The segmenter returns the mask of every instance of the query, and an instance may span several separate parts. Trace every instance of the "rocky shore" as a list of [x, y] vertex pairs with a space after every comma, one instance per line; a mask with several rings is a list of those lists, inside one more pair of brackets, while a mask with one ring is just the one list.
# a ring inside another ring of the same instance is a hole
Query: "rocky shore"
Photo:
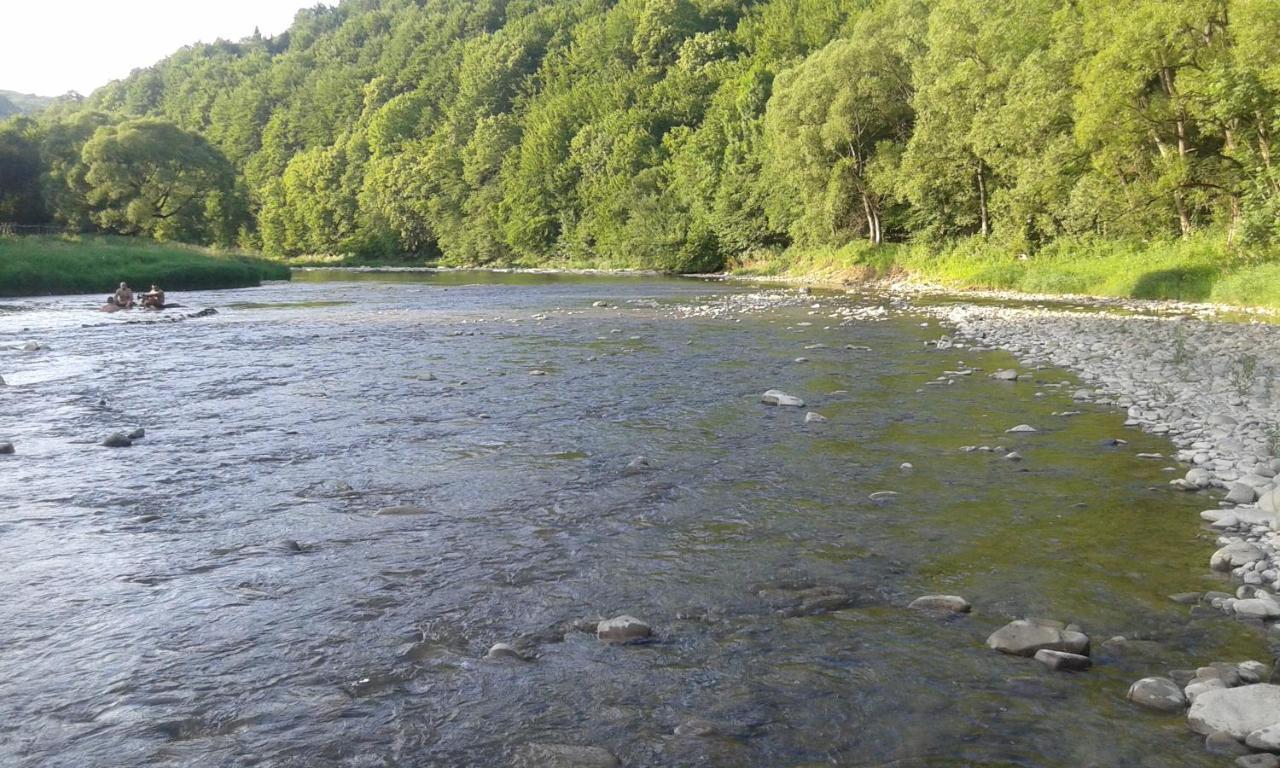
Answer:
[[[1153, 308], [1127, 306], [1124, 313], [1098, 311], [1099, 307], [932, 305], [920, 307], [953, 331], [935, 344], [997, 347], [1015, 354], [1027, 367], [1052, 366], [1074, 370], [1087, 385], [1072, 393], [1074, 398], [1125, 410], [1127, 426], [1166, 436], [1178, 449], [1172, 458], [1187, 470], [1169, 482], [1175, 492], [1202, 493], [1209, 507], [1201, 516], [1217, 534], [1218, 549], [1209, 556], [1210, 569], [1229, 575], [1238, 586], [1234, 592], [1186, 593], [1173, 599], [1259, 625], [1274, 648], [1280, 639], [1280, 484], [1280, 325], [1213, 322], [1212, 313], [1162, 306], [1158, 314], [1134, 314], [1132, 310]], [[1252, 661], [1238, 665], [1221, 663], [1136, 682], [1128, 697], [1137, 704], [1166, 711], [1188, 711], [1188, 723], [1213, 753], [1237, 758], [1238, 766], [1257, 768], [1280, 766], [1280, 690], [1268, 666]]]

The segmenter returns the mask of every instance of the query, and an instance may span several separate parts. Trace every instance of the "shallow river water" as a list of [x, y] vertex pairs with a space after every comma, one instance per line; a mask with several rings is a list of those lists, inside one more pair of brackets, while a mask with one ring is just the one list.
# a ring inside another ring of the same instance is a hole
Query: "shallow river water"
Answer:
[[[1193, 619], [1168, 594], [1224, 587], [1206, 571], [1212, 541], [1195, 514], [1213, 500], [1168, 492], [1166, 462], [1136, 458], [1171, 446], [1122, 427], [1124, 415], [1070, 402], [1071, 375], [1049, 369], [1013, 386], [985, 376], [1016, 361], [1002, 353], [926, 347], [945, 330], [910, 313], [875, 322], [831, 319], [832, 309], [880, 303], [873, 297], [799, 296], [761, 311], [702, 316], [687, 310], [762, 289], [702, 281], [492, 274], [307, 274], [292, 284], [170, 297], [215, 316], [159, 324], [91, 312], [97, 297], [12, 300], [0, 309], [0, 436], [18, 447], [0, 466], [0, 766], [503, 766], [533, 742], [603, 746], [628, 766], [1007, 765], [1032, 766], [1224, 766], [1228, 759], [1206, 755], [1181, 716], [1148, 715], [1123, 700], [1133, 679], [1215, 660], [1267, 659], [1259, 633], [1225, 619]], [[1064, 675], [984, 648], [989, 632], [1026, 614], [1076, 622], [1094, 638], [1094, 670]], [[654, 643], [613, 648], [580, 630], [582, 622], [625, 612], [654, 626]], [[942, 617], [904, 608], [924, 593], [962, 594], [975, 605], [971, 616]], [[810, 586], [848, 597], [797, 616], [787, 592]], [[807, 399], [806, 409], [762, 406], [759, 395], [774, 386]], [[105, 435], [144, 427], [147, 435], [129, 449], [101, 448]], [[516, 644], [531, 660], [483, 661], [493, 642]], [[958, 448], [986, 444], [1018, 449], [1021, 464]], [[673, 729], [696, 717], [715, 724], [712, 736], [676, 736]], [[1113, 634], [1142, 639], [1124, 652], [1101, 646]], [[963, 366], [980, 369], [947, 385], [934, 380]], [[377, 514], [395, 505], [421, 506], [423, 515]], [[1020, 422], [1042, 429], [1034, 435], [1003, 434]], [[653, 460], [651, 471], [625, 470], [641, 454]], [[808, 409], [830, 421], [805, 425]]]

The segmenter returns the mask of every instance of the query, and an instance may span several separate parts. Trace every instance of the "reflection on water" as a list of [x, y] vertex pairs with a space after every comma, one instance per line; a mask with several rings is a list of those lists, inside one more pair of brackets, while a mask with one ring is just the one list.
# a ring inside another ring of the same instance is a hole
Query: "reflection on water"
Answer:
[[[1006, 355], [925, 348], [940, 331], [912, 317], [843, 325], [825, 316], [835, 297], [736, 318], [673, 319], [671, 307], [746, 288], [690, 281], [453, 273], [359, 276], [368, 282], [319, 281], [174, 297], [189, 307], [216, 306], [217, 316], [157, 325], [98, 315], [87, 297], [33, 300], [0, 317], [1, 437], [19, 446], [0, 471], [0, 764], [28, 766], [145, 765], [391, 766], [504, 764], [528, 741], [602, 745], [630, 765], [1215, 765], [1178, 717], [1151, 717], [1122, 701], [1136, 676], [1263, 653], [1259, 637], [1228, 620], [1192, 619], [1167, 594], [1215, 586], [1203, 567], [1210, 547], [1195, 520], [1206, 500], [1168, 494], [1161, 463], [1134, 458], [1170, 446], [1126, 430], [1127, 447], [1102, 445], [1122, 432], [1122, 415], [1092, 410], [1071, 419], [1062, 371], [1042, 371], [1036, 384], [999, 385], [979, 373], [937, 382], [943, 370], [1009, 367]], [[1023, 614], [1079, 622], [1095, 639], [1099, 664], [1088, 674], [1064, 675], [986, 651], [982, 641], [996, 626]], [[625, 612], [651, 622], [656, 643], [606, 648], [574, 623]], [[902, 609], [927, 592], [962, 593], [976, 605], [973, 616], [946, 619]], [[771, 386], [805, 397], [809, 409], [767, 408], [757, 397]], [[957, 449], [964, 444], [1005, 444], [1027, 457], [1020, 465]], [[129, 450], [98, 447], [106, 433], [143, 426], [147, 436]], [[516, 644], [531, 661], [482, 661], [493, 642]], [[714, 723], [711, 737], [676, 736], [673, 729], [694, 717]], [[1148, 640], [1127, 652], [1100, 649], [1113, 634]], [[1039, 425], [1036, 435], [1004, 435], [1016, 423]], [[831, 421], [805, 425], [806, 409]], [[640, 454], [653, 468], [627, 471]], [[28, 338], [49, 349], [23, 353]], [[417, 514], [377, 514], [410, 505]]]

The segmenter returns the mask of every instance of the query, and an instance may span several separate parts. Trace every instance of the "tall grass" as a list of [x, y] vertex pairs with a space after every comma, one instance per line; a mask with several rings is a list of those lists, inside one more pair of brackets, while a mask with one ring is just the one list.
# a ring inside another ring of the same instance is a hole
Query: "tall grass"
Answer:
[[797, 249], [760, 255], [738, 266], [737, 273], [748, 275], [804, 276], [827, 281], [853, 281], [900, 276], [962, 290], [983, 289], [1042, 294], [1064, 294], [1199, 301], [1280, 309], [1280, 256], [1248, 256], [1230, 251], [1221, 235], [1208, 233], [1183, 240], [1147, 243], [1061, 239], [1032, 255], [1020, 254], [991, 241], [973, 237], [941, 246], [918, 243], [874, 246], [860, 242], [837, 248]]
[[288, 280], [290, 275], [288, 266], [239, 253], [220, 253], [199, 247], [121, 237], [101, 236], [65, 237], [26, 237], [0, 236], [0, 296], [109, 293], [123, 280], [136, 289], [144, 290], [154, 283], [168, 291], [179, 291], [257, 286], [264, 280]]

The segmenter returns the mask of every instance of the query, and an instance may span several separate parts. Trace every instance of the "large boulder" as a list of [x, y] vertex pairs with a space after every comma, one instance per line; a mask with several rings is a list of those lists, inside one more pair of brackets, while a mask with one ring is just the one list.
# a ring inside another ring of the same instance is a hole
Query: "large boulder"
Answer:
[[1280, 685], [1257, 684], [1245, 686], [1204, 691], [1195, 699], [1188, 714], [1188, 723], [1196, 733], [1207, 734], [1220, 731], [1229, 733], [1238, 740], [1244, 740], [1251, 734], [1280, 722]]
[[1089, 655], [1089, 638], [1082, 633], [1066, 629], [1062, 623], [1040, 619], [1021, 619], [1011, 622], [990, 635], [987, 641], [988, 647], [1006, 654], [1031, 657], [1041, 650], [1050, 650], [1082, 655]]

